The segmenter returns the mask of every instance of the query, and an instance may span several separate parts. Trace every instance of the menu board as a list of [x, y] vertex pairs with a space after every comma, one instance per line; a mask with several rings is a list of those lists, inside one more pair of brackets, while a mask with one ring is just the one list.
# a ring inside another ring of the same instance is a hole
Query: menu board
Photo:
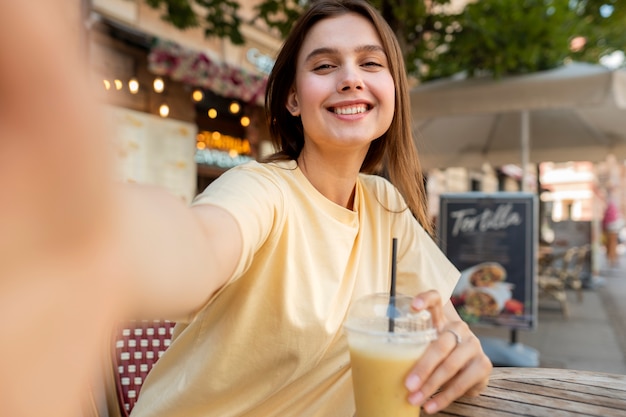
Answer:
[[489, 193], [469, 192], [441, 195], [437, 234], [439, 245], [446, 255], [461, 272], [461, 276], [452, 296], [452, 301], [461, 317], [470, 324], [483, 324], [509, 327], [513, 329], [535, 328], [537, 315], [536, 288], [535, 273], [536, 269], [537, 231], [537, 203], [535, 194], [520, 192], [511, 193], [507, 192]]
[[159, 186], [164, 188], [187, 203], [191, 202], [196, 193], [197, 183], [197, 166], [194, 158], [196, 147], [197, 127], [191, 123], [157, 116], [124, 108], [112, 107], [107, 107], [110, 125], [114, 127], [114, 143], [116, 154], [115, 175], [118, 180], [126, 182], [150, 184]]

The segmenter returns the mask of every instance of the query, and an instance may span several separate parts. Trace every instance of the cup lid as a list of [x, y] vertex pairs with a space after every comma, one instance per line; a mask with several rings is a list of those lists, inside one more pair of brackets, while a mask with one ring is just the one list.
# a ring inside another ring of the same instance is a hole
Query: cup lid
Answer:
[[430, 341], [436, 339], [437, 333], [433, 325], [431, 314], [428, 310], [416, 311], [411, 307], [412, 297], [401, 294], [392, 297], [385, 293], [375, 293], [356, 299], [350, 309], [344, 326], [348, 331], [361, 333], [387, 335], [392, 334], [418, 336], [421, 340]]

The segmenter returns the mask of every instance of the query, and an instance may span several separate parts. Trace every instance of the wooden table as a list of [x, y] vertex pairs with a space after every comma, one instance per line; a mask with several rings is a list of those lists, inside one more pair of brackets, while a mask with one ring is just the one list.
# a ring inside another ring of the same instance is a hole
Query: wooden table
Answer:
[[626, 375], [611, 374], [563, 369], [535, 368], [494, 368], [488, 388], [478, 397], [462, 397], [436, 416], [485, 417], [501, 417], [526, 416], [541, 417], [576, 416], [621, 417], [626, 416]]

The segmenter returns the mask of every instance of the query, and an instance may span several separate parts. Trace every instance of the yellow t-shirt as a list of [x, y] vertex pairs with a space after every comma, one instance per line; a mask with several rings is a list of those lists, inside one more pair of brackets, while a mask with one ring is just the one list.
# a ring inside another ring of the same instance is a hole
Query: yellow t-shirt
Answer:
[[[308, 181], [294, 161], [268, 164], [250, 163], [229, 170], [207, 188], [193, 203], [218, 205], [229, 211], [239, 223], [243, 239], [243, 255], [233, 276], [201, 311], [186, 323], [178, 323], [171, 345], [147, 377], [132, 415], [138, 417], [228, 417], [233, 416], [278, 417], [353, 417], [354, 411], [348, 349], [342, 326], [352, 300], [368, 293], [389, 291], [392, 238], [398, 237], [397, 292], [413, 295], [432, 288], [448, 300], [459, 274], [413, 217], [396, 189], [382, 177], [361, 174], [358, 178], [353, 212], [324, 198]], [[206, 265], [208, 275], [212, 265]]]

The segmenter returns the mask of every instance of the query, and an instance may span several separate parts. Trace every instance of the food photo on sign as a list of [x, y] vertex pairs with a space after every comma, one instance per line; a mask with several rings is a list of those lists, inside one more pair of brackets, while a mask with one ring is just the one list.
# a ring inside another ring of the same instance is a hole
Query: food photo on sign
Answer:
[[452, 301], [460, 315], [468, 322], [476, 322], [482, 316], [494, 317], [503, 314], [507, 314], [521, 316], [524, 312], [524, 302], [513, 298], [514, 283], [506, 282], [507, 272], [502, 265], [496, 262], [483, 262], [462, 271], [459, 281], [453, 292]]
[[462, 274], [453, 292], [451, 300], [462, 319], [471, 324], [482, 324], [527, 329], [534, 327], [536, 319], [535, 285], [534, 278], [536, 242], [536, 220], [534, 195], [526, 193], [486, 193], [471, 192], [441, 195], [438, 229], [439, 246]]

